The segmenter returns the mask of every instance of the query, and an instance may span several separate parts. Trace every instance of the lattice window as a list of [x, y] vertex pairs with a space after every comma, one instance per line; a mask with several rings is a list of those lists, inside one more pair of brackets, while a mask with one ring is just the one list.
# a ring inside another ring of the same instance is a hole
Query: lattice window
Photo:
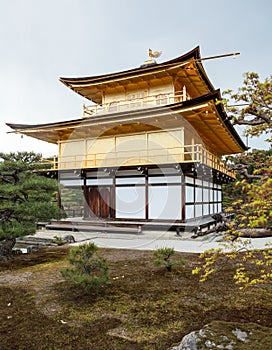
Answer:
[[159, 105], [166, 105], [167, 103], [167, 95], [165, 94], [160, 94], [156, 96], [156, 104]]

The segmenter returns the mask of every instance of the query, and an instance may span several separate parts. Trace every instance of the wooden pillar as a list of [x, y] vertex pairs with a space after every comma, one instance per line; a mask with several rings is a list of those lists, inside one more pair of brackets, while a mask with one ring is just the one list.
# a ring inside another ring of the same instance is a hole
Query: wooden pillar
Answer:
[[185, 220], [185, 177], [183, 173], [181, 176], [181, 218], [184, 223]]
[[182, 97], [183, 101], [186, 101], [187, 98], [186, 94], [187, 96], [186, 87], [184, 84], [183, 89], [183, 95], [182, 93], [183, 96]]
[[147, 220], [149, 216], [149, 203], [148, 186], [148, 170], [146, 170], [145, 177], [145, 219]]
[[89, 216], [89, 191], [86, 183], [87, 183], [86, 177], [86, 173], [84, 172], [83, 184], [82, 191], [83, 189], [84, 203], [83, 214], [84, 218], [90, 217]]
[[116, 207], [115, 209], [116, 203], [116, 173], [114, 173], [113, 178], [113, 183], [111, 187], [110, 196], [110, 218], [116, 219]]

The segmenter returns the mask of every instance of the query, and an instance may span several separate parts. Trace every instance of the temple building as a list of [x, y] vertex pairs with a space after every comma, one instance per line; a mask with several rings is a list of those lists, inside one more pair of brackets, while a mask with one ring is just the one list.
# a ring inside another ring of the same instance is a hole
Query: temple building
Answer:
[[111, 74], [90, 77], [70, 78], [60, 78], [61, 82], [76, 93], [86, 98], [89, 104], [83, 106], [82, 116], [78, 119], [37, 125], [7, 124], [18, 133], [58, 145], [58, 156], [47, 173], [51, 176], [57, 177], [64, 188], [74, 188], [81, 192], [84, 198], [84, 219], [91, 221], [98, 220], [110, 223], [165, 224], [180, 226], [196, 222], [210, 222], [213, 214], [222, 212], [222, 197], [221, 184], [234, 180], [235, 174], [227, 170], [222, 160], [222, 156], [244, 152], [247, 149], [229, 120], [222, 104], [217, 101], [221, 99], [220, 90], [215, 90], [202, 65], [199, 46], [191, 51], [170, 61], [157, 63], [152, 56], [138, 68]]

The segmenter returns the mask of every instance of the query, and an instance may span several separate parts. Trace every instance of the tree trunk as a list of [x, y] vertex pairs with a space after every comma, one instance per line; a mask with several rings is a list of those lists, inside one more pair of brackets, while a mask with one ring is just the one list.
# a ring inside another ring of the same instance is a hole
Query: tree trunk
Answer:
[[[272, 237], [272, 228], [268, 227], [270, 228], [252, 228], [238, 229], [236, 230], [240, 233], [239, 234], [231, 233], [227, 233], [234, 238], [232, 239], [235, 240], [239, 237], [244, 238], [259, 238]], [[230, 219], [225, 217], [220, 214], [216, 214], [211, 217], [215, 220], [216, 226], [211, 229], [207, 230], [203, 232], [201, 230], [197, 231], [193, 234], [192, 238], [198, 238], [196, 237], [207, 235], [211, 233], [217, 233], [226, 231], [230, 229], [230, 228], [228, 224], [232, 221]]]
[[264, 229], [266, 228], [261, 229], [255, 228], [257, 229], [251, 228], [253, 229], [244, 229], [238, 230], [239, 234], [240, 235], [230, 234], [232, 235], [238, 238], [238, 237], [247, 238], [260, 238], [271, 237], [272, 235], [272, 230], [270, 229]]
[[0, 259], [5, 259], [5, 260], [9, 259], [12, 255], [12, 250], [16, 242], [16, 239], [14, 238], [7, 238], [1, 242], [0, 249]]

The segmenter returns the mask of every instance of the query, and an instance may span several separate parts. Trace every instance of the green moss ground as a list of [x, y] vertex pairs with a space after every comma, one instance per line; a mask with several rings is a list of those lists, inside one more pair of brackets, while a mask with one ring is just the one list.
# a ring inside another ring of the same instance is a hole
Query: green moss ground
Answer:
[[272, 307], [272, 286], [252, 288], [242, 291], [236, 286], [230, 276], [233, 269], [231, 263], [205, 283], [199, 283], [197, 276], [190, 274], [198, 262], [196, 254], [176, 254], [186, 261], [186, 265], [175, 267], [171, 273], [164, 268], [153, 267], [153, 253], [148, 251], [118, 250], [109, 249], [100, 251], [109, 263], [112, 282], [97, 294], [88, 294], [83, 290], [73, 287], [61, 277], [59, 270], [67, 265], [66, 258], [69, 247], [56, 247], [41, 250], [32, 254], [19, 256], [8, 262], [0, 262], [0, 349], [34, 349], [64, 349], [151, 350], [149, 349], [163, 350], [180, 341], [185, 334], [201, 328], [206, 324], [216, 321], [222, 326], [234, 322], [242, 325], [255, 324], [261, 335], [263, 326], [270, 342], [272, 323], [271, 313]]

